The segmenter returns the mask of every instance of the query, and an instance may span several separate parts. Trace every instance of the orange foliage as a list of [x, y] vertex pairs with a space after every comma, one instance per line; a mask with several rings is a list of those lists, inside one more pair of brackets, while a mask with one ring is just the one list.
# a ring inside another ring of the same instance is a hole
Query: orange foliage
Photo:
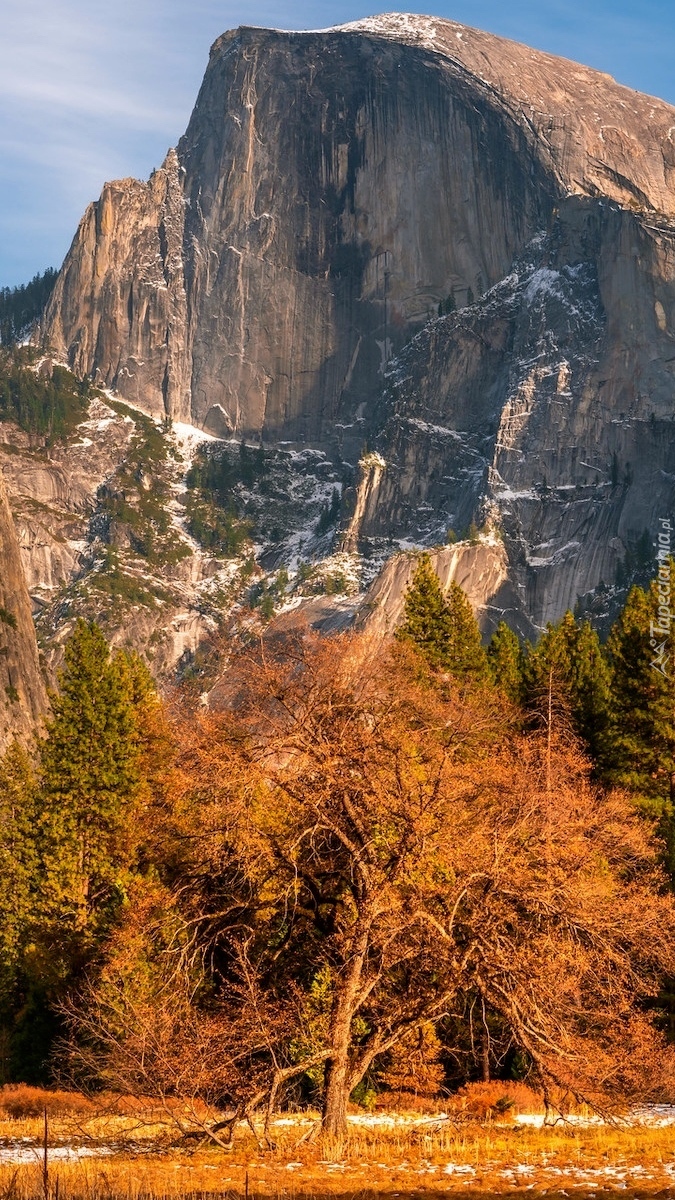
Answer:
[[9, 1118], [17, 1120], [32, 1117], [41, 1117], [46, 1109], [49, 1117], [84, 1114], [92, 1112], [92, 1106], [88, 1099], [79, 1093], [60, 1090], [49, 1090], [22, 1084], [5, 1085], [0, 1090], [0, 1113]]
[[517, 1081], [496, 1081], [467, 1083], [449, 1100], [448, 1111], [464, 1116], [470, 1116], [482, 1121], [490, 1117], [515, 1115], [521, 1113], [539, 1113], [544, 1111], [544, 1103], [542, 1094], [535, 1091], [524, 1083]]
[[428, 1099], [438, 1096], [444, 1081], [444, 1069], [441, 1061], [442, 1045], [432, 1024], [426, 1024], [412, 1030], [402, 1036], [389, 1053], [386, 1069], [380, 1074], [381, 1081], [392, 1095], [411, 1097], [419, 1096]]
[[[486, 688], [471, 696], [437, 681], [408, 647], [373, 654], [363, 638], [342, 637], [244, 653], [228, 667], [230, 711], [176, 714], [177, 760], [151, 813], [149, 841], [168, 849], [167, 926], [157, 925], [146, 947], [148, 923], [129, 914], [106, 972], [102, 1007], [90, 995], [74, 1022], [87, 1031], [91, 1067], [104, 1049], [104, 1078], [130, 1091], [159, 1088], [163, 1096], [208, 1092], [215, 1102], [244, 1111], [266, 1099], [269, 1113], [285, 1085], [310, 1071], [324, 1086], [324, 1129], [341, 1136], [348, 1095], [402, 1040], [441, 1018], [460, 1018], [469, 996], [497, 1015], [548, 1096], [557, 1088], [600, 1105], [619, 1104], [627, 1097], [662, 1098], [675, 1077], [673, 1057], [655, 1028], [645, 1003], [657, 994], [664, 972], [675, 972], [675, 910], [649, 829], [622, 793], [605, 794], [590, 783], [588, 765], [568, 738], [519, 735], [507, 724], [500, 699]], [[139, 945], [144, 971], [128, 970]]]

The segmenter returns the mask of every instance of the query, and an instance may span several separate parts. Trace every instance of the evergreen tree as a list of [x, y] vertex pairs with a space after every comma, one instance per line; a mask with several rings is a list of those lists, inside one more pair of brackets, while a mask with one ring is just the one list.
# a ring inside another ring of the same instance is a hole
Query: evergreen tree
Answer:
[[522, 701], [524, 660], [523, 653], [518, 637], [502, 620], [493, 634], [487, 649], [488, 663], [491, 677], [496, 686], [515, 703]]
[[15, 742], [0, 760], [0, 1013], [14, 994], [28, 930], [33, 919], [33, 899], [38, 881], [38, 862], [35, 842], [36, 782], [31, 762], [24, 748]]
[[488, 675], [488, 665], [486, 653], [482, 645], [480, 631], [471, 606], [462, 588], [454, 580], [450, 585], [447, 603], [449, 632], [444, 665], [449, 672], [458, 678], [468, 682], [476, 682], [486, 679]]
[[42, 274], [37, 273], [29, 283], [12, 288], [4, 287], [0, 289], [0, 344], [9, 344], [26, 332], [40, 315], [48, 302], [55, 285], [58, 272], [53, 268], [49, 268]]
[[536, 710], [552, 688], [559, 702], [569, 709], [569, 682], [571, 674], [569, 612], [559, 624], [548, 623], [543, 633], [535, 645], [527, 644], [524, 667], [524, 683], [525, 699], [528, 707]]
[[599, 771], [603, 771], [607, 762], [612, 714], [612, 703], [610, 670], [597, 633], [587, 620], [575, 627], [570, 651], [571, 675], [572, 715], [576, 727]]
[[52, 716], [47, 725], [47, 737], [40, 743], [40, 847], [43, 860], [45, 915], [84, 950], [106, 927], [119, 894], [119, 878], [130, 859], [131, 813], [140, 782], [139, 761], [139, 734], [134, 700], [138, 702], [145, 687], [138, 664], [119, 654], [112, 658], [101, 629], [80, 619], [66, 649], [59, 693], [52, 696]]
[[420, 650], [430, 665], [438, 667], [445, 665], [447, 645], [450, 632], [449, 612], [438, 577], [434, 570], [428, 553], [422, 553], [411, 583], [406, 592], [404, 604], [404, 620], [395, 633], [398, 639], [411, 641]]
[[36, 370], [37, 352], [30, 347], [16, 346], [6, 349], [0, 347], [0, 418], [15, 423], [32, 438], [50, 445], [69, 436], [86, 415], [90, 396], [90, 385], [87, 380], [79, 381], [66, 367], [54, 365], [48, 375]]
[[160, 706], [150, 673], [136, 654], [118, 653], [112, 657], [101, 630], [80, 620], [66, 647], [59, 692], [51, 697], [53, 714], [47, 724], [47, 736], [38, 743], [37, 775], [25, 752], [15, 746], [0, 763], [0, 1071], [9, 1079], [43, 1083], [51, 1048], [60, 1031], [59, 1003], [115, 925], [142, 852], [141, 837], [155, 837], [140, 819], [145, 792], [157, 783], [159, 797], [170, 755]]
[[[611, 631], [608, 643], [615, 717], [612, 731], [608, 774], [612, 780], [633, 790], [645, 806], [656, 812], [670, 812], [675, 801], [675, 631], [668, 620], [660, 632], [658, 583], [654, 580], [648, 592], [637, 586], [632, 588], [623, 611]], [[671, 596], [675, 596], [675, 565], [670, 559], [667, 566]]]
[[420, 650], [429, 663], [466, 682], [483, 680], [487, 675], [487, 658], [481, 643], [481, 635], [468, 599], [462, 589], [453, 580], [446, 600], [428, 554], [424, 552], [405, 596], [403, 623], [396, 632], [399, 639], [412, 641]]
[[50, 947], [46, 946], [47, 954], [41, 953], [36, 942], [41, 932], [39, 924], [42, 878], [36, 838], [37, 814], [37, 785], [32, 762], [23, 747], [13, 744], [0, 761], [0, 1084], [13, 1081], [42, 1082], [49, 1040], [45, 1035], [45, 1013], [43, 976]]
[[583, 741], [599, 771], [606, 763], [611, 716], [610, 672], [597, 635], [588, 622], [578, 623], [569, 610], [556, 626], [550, 622], [536, 647], [531, 648], [526, 660], [524, 675], [525, 698], [529, 708], [540, 712], [552, 701], [557, 714], [566, 715], [576, 733]]

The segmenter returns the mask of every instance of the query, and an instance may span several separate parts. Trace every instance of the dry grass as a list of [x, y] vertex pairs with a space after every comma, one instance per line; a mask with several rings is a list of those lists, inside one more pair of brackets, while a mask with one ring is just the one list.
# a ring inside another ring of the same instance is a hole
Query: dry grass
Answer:
[[[674, 1128], [557, 1125], [543, 1130], [512, 1123], [444, 1120], [423, 1122], [419, 1114], [387, 1124], [351, 1124], [344, 1146], [331, 1146], [302, 1139], [312, 1127], [311, 1115], [283, 1118], [274, 1126], [275, 1150], [262, 1152], [250, 1131], [241, 1129], [230, 1153], [214, 1148], [190, 1149], [176, 1142], [160, 1111], [127, 1104], [125, 1113], [74, 1111], [50, 1118], [49, 1194], [55, 1198], [57, 1179], [59, 1200], [175, 1200], [179, 1197], [245, 1194], [247, 1177], [250, 1196], [431, 1196], [449, 1192], [474, 1198], [522, 1191], [550, 1197], [563, 1192], [609, 1195], [619, 1190], [633, 1197], [671, 1193], [675, 1185], [675, 1132]], [[38, 1151], [33, 1162], [0, 1165], [0, 1199], [27, 1200], [44, 1195]], [[37, 1143], [42, 1130], [39, 1116], [0, 1119], [0, 1146], [27, 1138]], [[60, 1162], [58, 1146], [83, 1145], [90, 1157]]]

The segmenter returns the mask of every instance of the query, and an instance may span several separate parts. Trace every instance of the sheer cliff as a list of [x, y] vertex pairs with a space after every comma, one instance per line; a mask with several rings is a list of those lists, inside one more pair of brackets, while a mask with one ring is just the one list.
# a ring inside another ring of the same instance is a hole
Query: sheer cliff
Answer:
[[490, 620], [506, 611], [526, 630], [609, 584], [635, 544], [673, 509], [675, 314], [675, 108], [625, 88], [598, 72], [444, 20], [393, 14], [325, 31], [298, 33], [242, 28], [217, 39], [187, 132], [147, 184], [129, 179], [110, 184], [84, 215], [46, 313], [42, 334], [79, 374], [86, 374], [152, 415], [189, 422], [217, 436], [312, 448], [349, 478], [367, 444], [371, 452], [342, 496], [342, 548], [381, 561], [399, 546], [438, 544], [452, 528], [461, 540], [473, 524], [493, 530], [503, 544], [510, 586], [508, 603], [495, 600]]
[[0, 561], [3, 567], [0, 582], [0, 752], [4, 751], [13, 739], [25, 740], [34, 732], [37, 723], [47, 710], [47, 695], [40, 667], [36, 637], [15, 527], [4, 482], [0, 475]]

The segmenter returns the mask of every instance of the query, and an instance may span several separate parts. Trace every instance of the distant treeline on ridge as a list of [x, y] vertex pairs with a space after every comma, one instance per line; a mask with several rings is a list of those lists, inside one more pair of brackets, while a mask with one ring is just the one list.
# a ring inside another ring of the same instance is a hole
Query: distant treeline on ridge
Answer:
[[58, 273], [55, 268], [48, 268], [41, 274], [37, 273], [29, 283], [14, 287], [0, 287], [0, 344], [7, 345], [13, 343], [26, 333], [35, 320], [40, 316], [52, 293]]

